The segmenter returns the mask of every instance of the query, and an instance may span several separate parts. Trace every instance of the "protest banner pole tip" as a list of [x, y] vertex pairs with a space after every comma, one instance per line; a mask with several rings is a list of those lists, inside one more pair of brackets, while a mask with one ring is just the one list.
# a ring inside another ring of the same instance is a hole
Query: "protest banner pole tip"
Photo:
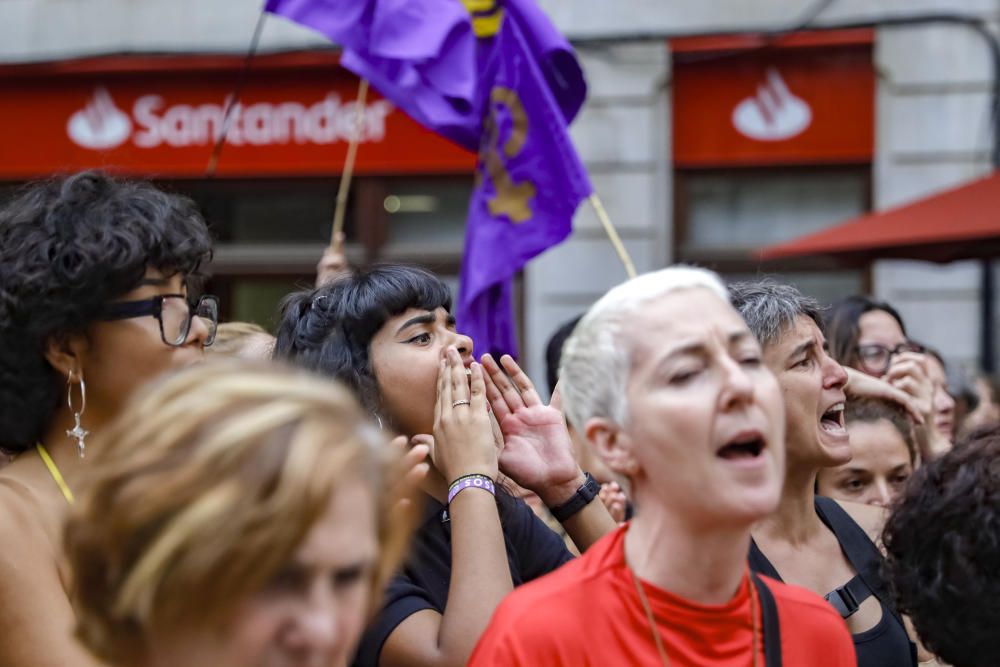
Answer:
[[331, 238], [330, 247], [336, 251], [342, 251], [343, 229], [350, 183], [352, 179], [358, 146], [364, 127], [364, 108], [369, 86], [369, 81], [363, 77], [360, 81], [357, 96], [354, 123], [354, 128], [349, 141], [345, 163], [337, 193]]
[[592, 192], [588, 197], [588, 201], [594, 210], [605, 231], [624, 266], [627, 275], [630, 279], [636, 277], [636, 270], [629, 254], [608, 215], [599, 197], [596, 192]]
[[267, 3], [265, 3], [259, 14], [245, 59], [233, 91], [226, 101], [222, 126], [219, 131], [206, 168], [206, 178], [212, 179], [216, 174], [220, 157], [230, 129], [234, 112], [239, 102], [243, 87], [259, 44], [267, 14]]

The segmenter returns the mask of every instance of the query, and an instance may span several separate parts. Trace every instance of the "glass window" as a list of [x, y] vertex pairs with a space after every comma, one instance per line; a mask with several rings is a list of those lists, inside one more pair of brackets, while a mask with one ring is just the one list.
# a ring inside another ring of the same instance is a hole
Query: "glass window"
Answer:
[[707, 173], [693, 174], [686, 177], [686, 192], [688, 211], [684, 248], [692, 250], [725, 249], [753, 249], [813, 232], [864, 213], [868, 207], [868, 177], [866, 171], [810, 171], [805, 173], [785, 172], [745, 173]]
[[227, 321], [236, 321], [253, 322], [272, 332], [277, 330], [280, 302], [287, 295], [313, 285], [308, 280], [302, 279], [274, 277], [241, 277], [231, 279], [228, 291], [230, 300]]
[[[221, 243], [258, 244], [329, 243], [338, 185], [336, 180], [305, 179], [299, 180], [250, 181], [230, 180], [206, 181], [179, 181], [163, 184], [168, 190], [186, 195], [195, 200], [212, 230], [214, 237]], [[357, 197], [353, 191], [349, 197], [345, 219], [345, 233], [350, 241], [354, 238]]]
[[[207, 289], [221, 296], [222, 321], [252, 321], [272, 331], [276, 326], [280, 301], [288, 293], [314, 285], [316, 265], [330, 239], [338, 182], [334, 179], [291, 179], [174, 181], [159, 184], [168, 190], [193, 197], [206, 219], [216, 241], [216, 252]], [[456, 295], [468, 203], [473, 179], [467, 176], [360, 176], [353, 181], [345, 220], [346, 250], [350, 262], [358, 267], [377, 261], [419, 264], [441, 276]]]
[[426, 245], [444, 247], [451, 251], [460, 253], [463, 245], [465, 224], [472, 185], [471, 179], [408, 179], [386, 182], [386, 195], [382, 204], [388, 219], [388, 248], [389, 252], [411, 246]]
[[869, 208], [869, 171], [867, 167], [847, 168], [804, 168], [798, 169], [757, 169], [677, 172], [678, 202], [676, 221], [676, 259], [709, 267], [717, 271], [729, 282], [755, 279], [768, 274], [795, 285], [804, 293], [826, 304], [848, 295], [866, 292], [867, 273], [860, 269], [839, 267], [831, 261], [808, 258], [763, 265], [754, 258], [753, 252], [764, 246], [793, 239], [864, 214]]

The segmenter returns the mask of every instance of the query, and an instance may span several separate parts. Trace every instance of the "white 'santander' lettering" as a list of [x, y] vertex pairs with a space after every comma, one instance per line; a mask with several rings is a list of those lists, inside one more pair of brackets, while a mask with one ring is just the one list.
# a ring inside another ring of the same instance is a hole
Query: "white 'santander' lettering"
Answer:
[[[257, 146], [310, 143], [324, 145], [350, 140], [355, 133], [356, 101], [342, 103], [338, 94], [331, 92], [323, 99], [309, 106], [297, 102], [237, 104], [233, 111], [227, 142], [234, 145], [253, 145]], [[133, 106], [133, 116], [136, 126], [132, 141], [141, 148], [154, 148], [163, 144], [173, 147], [202, 146], [215, 142], [222, 131], [226, 106], [214, 104], [191, 105], [179, 104], [164, 108], [164, 97], [152, 94], [139, 97]], [[385, 138], [387, 116], [393, 111], [393, 105], [384, 99], [365, 105], [362, 114], [360, 142], [379, 142]]]

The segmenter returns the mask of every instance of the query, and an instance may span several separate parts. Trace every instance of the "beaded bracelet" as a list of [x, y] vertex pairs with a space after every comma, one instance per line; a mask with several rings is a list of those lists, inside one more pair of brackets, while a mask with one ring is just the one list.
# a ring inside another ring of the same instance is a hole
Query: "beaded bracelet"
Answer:
[[493, 481], [488, 476], [477, 474], [472, 474], [463, 476], [454, 481], [450, 486], [447, 501], [449, 505], [456, 496], [462, 491], [468, 488], [479, 488], [487, 491], [495, 496], [495, 486]]

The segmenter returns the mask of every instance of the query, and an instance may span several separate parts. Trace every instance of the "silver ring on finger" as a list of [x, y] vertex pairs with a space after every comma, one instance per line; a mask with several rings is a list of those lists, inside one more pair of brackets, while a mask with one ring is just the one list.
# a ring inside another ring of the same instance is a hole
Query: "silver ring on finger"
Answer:
[[463, 405], [471, 405], [471, 400], [461, 399], [453, 402], [452, 405], [453, 408], [456, 407]]

